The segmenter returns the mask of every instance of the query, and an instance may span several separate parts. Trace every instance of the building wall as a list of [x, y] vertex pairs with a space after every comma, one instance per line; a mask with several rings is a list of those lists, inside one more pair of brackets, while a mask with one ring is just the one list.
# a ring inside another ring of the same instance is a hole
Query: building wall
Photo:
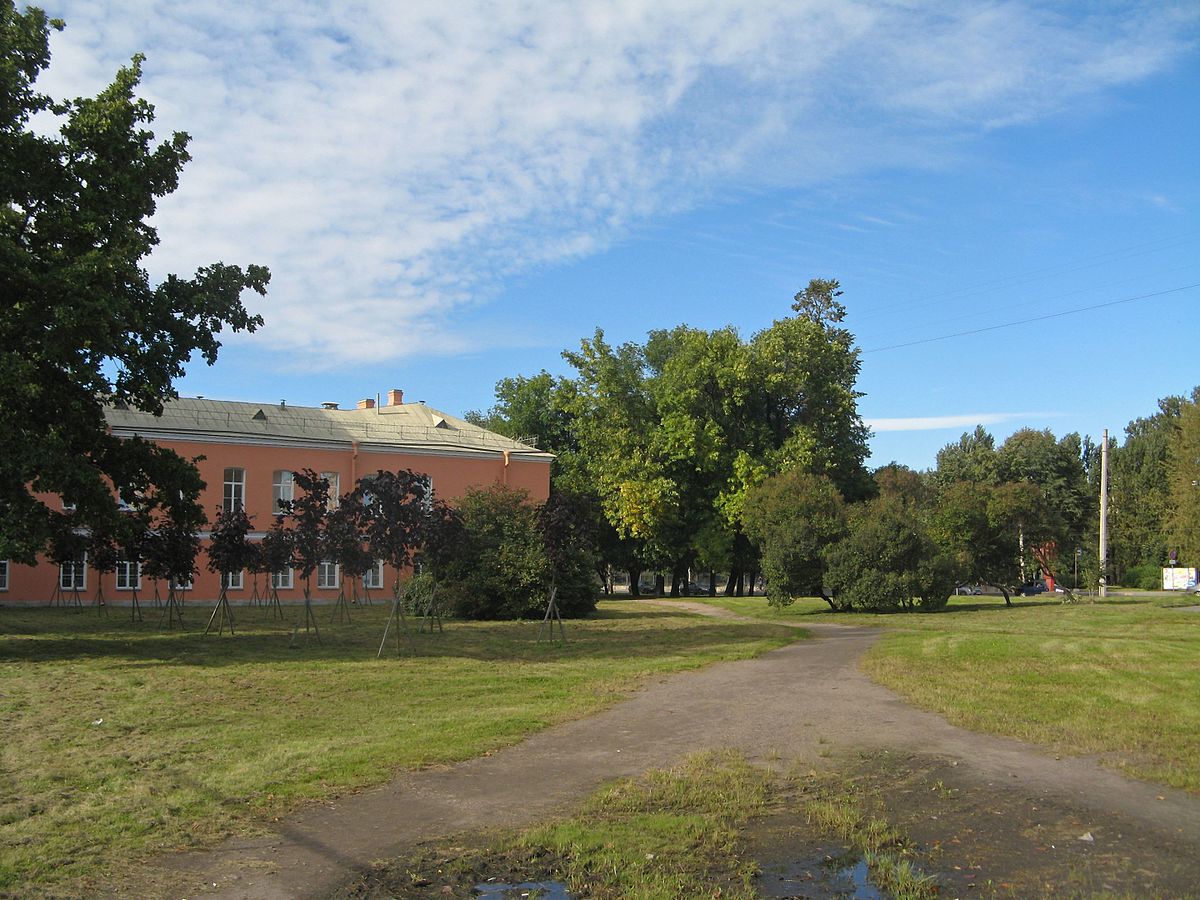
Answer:
[[[395, 471], [406, 468], [431, 477], [436, 497], [452, 503], [469, 489], [501, 483], [528, 491], [533, 502], [543, 502], [548, 498], [550, 465], [546, 459], [530, 460], [513, 453], [507, 460], [500, 451], [475, 454], [461, 451], [387, 451], [374, 448], [274, 446], [197, 441], [158, 441], [186, 458], [205, 457], [196, 463], [206, 487], [200, 497], [211, 525], [223, 503], [225, 468], [239, 468], [245, 471], [245, 506], [257, 533], [268, 531], [273, 523], [273, 488], [275, 472], [311, 469], [319, 473], [338, 473], [341, 493], [349, 492], [358, 477], [381, 470]], [[8, 563], [6, 590], [0, 567], [0, 603], [22, 601], [49, 602], [60, 577], [58, 565], [45, 561], [35, 567]], [[207, 556], [202, 549], [197, 559], [198, 571], [192, 589], [183, 593], [185, 600], [215, 601], [220, 589], [219, 576], [206, 570]], [[130, 591], [117, 589], [116, 573], [103, 574], [103, 595], [108, 602], [128, 600]], [[254, 590], [251, 573], [244, 573], [242, 589], [227, 592], [231, 602], [250, 601]], [[94, 595], [99, 574], [89, 564], [81, 599], [88, 603]], [[281, 601], [303, 599], [303, 585], [297, 573], [291, 590], [279, 589]], [[335, 600], [340, 589], [319, 589], [315, 572], [312, 579], [312, 597], [316, 600]], [[153, 595], [154, 584], [143, 576], [138, 596], [144, 602]], [[385, 568], [384, 584], [390, 588], [395, 573]], [[260, 576], [259, 594], [265, 591], [265, 576]], [[160, 593], [165, 597], [166, 584], [160, 586]], [[42, 498], [51, 504], [57, 498]], [[350, 582], [343, 580], [347, 592]]]

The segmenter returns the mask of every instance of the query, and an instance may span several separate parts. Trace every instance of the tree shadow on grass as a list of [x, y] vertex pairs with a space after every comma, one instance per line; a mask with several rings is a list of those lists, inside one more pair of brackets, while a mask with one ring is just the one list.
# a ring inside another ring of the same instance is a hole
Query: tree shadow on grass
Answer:
[[376, 660], [388, 610], [360, 611], [350, 625], [328, 625], [318, 613], [322, 641], [293, 649], [288, 646], [294, 620], [267, 622], [237, 610], [237, 630], [233, 636], [203, 635], [201, 617], [189, 622], [190, 631], [160, 631], [155, 623], [119, 623], [53, 610], [26, 610], [18, 619], [5, 616], [0, 642], [0, 661], [34, 663], [94, 660], [133, 668], [150, 665], [219, 667], [253, 664], [344, 663], [384, 665], [399, 662], [420, 665], [423, 660], [459, 659], [548, 663], [587, 659], [651, 658], [681, 653], [742, 655], [738, 649], [760, 643], [787, 641], [803, 636], [787, 626], [764, 623], [759, 625], [715, 620], [683, 612], [615, 613], [607, 610], [592, 619], [567, 621], [567, 641], [538, 641], [539, 622], [448, 622], [444, 633], [416, 633], [416, 624], [410, 621], [411, 640], [401, 635], [399, 659], [390, 638], [382, 660]]

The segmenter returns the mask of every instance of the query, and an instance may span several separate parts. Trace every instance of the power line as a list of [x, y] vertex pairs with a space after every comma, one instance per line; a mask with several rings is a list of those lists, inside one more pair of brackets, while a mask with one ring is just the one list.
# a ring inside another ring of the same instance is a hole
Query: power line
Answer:
[[1004, 323], [928, 338], [863, 350], [863, 354], [886, 351], [962, 337], [1035, 322], [1047, 320], [1166, 295], [1200, 287], [1200, 282], [1170, 289], [1101, 303]]

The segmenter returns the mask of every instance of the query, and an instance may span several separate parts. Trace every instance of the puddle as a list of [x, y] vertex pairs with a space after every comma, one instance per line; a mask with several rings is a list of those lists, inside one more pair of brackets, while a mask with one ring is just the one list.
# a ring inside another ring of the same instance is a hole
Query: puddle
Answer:
[[484, 883], [475, 885], [473, 893], [477, 897], [500, 898], [510, 900], [534, 896], [540, 900], [571, 900], [571, 895], [567, 892], [566, 885], [557, 881], [540, 881], [538, 882], [524, 882], [516, 884], [492, 883]]
[[762, 864], [759, 888], [763, 896], [773, 898], [795, 898], [805, 900], [829, 900], [833, 898], [853, 898], [857, 900], [887, 900], [891, 896], [870, 884], [867, 863], [858, 853], [846, 852], [838, 856], [821, 855], [796, 862]]

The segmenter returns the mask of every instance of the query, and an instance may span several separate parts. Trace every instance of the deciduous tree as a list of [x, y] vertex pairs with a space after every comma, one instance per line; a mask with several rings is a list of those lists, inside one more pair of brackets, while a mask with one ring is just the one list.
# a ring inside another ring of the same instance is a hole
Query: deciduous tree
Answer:
[[31, 563], [64, 522], [38, 495], [58, 495], [76, 508], [73, 525], [110, 533], [119, 514], [114, 488], [160, 486], [165, 494], [178, 494], [179, 456], [141, 441], [123, 441], [108, 433], [104, 412], [106, 403], [156, 412], [176, 394], [173, 384], [193, 355], [215, 363], [223, 329], [253, 331], [263, 322], [241, 304], [244, 289], [264, 293], [270, 274], [260, 266], [239, 267], [219, 263], [201, 268], [192, 278], [171, 277], [152, 285], [143, 262], [159, 239], [150, 221], [159, 199], [175, 191], [187, 154], [188, 135], [178, 132], [158, 144], [149, 128], [154, 108], [136, 95], [143, 59], [137, 55], [97, 97], [60, 102], [38, 91], [36, 81], [50, 63], [48, 32], [64, 26], [33, 7], [19, 14], [11, 0], [0, 0], [0, 307], [0, 416], [6, 425], [0, 431], [0, 556]]

